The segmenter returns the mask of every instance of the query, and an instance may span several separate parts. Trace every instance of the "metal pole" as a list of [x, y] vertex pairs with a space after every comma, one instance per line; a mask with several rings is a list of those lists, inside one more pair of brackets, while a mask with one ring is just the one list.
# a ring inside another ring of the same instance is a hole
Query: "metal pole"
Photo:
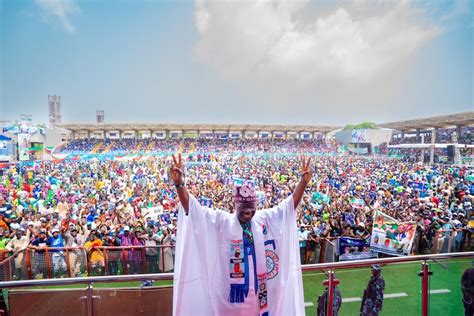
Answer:
[[142, 258], [142, 269], [143, 269], [142, 273], [145, 274], [147, 273], [147, 267], [146, 269], [147, 264], [146, 259], [145, 248], [142, 248], [141, 254]]
[[165, 271], [164, 255], [164, 249], [166, 248], [162, 247], [161, 246], [161, 250], [162, 264], [162, 273], [166, 272]]
[[328, 276], [328, 290], [327, 309], [327, 314], [328, 316], [332, 316], [333, 314], [333, 310], [334, 290], [334, 271], [333, 269], [329, 269]]
[[70, 259], [69, 250], [70, 249], [66, 248], [66, 260], [67, 266], [68, 276], [71, 277], [72, 275], [71, 270]]
[[92, 303], [93, 303], [92, 299], [93, 293], [93, 288], [92, 283], [88, 283], [87, 292], [86, 302], [87, 306], [87, 316], [92, 316], [93, 314], [93, 307]]
[[122, 254], [121, 252], [122, 258], [122, 272], [123, 274], [127, 274], [127, 263], [125, 251], [126, 250], [122, 249]]
[[107, 275], [109, 274], [108, 267], [108, 252], [106, 247], [103, 248], [104, 252], [103, 251], [104, 255], [104, 274]]
[[48, 248], [46, 248], [45, 253], [46, 267], [48, 278], [52, 278], [51, 273], [51, 265], [50, 254]]
[[25, 258], [26, 263], [28, 279], [32, 279], [32, 275], [31, 260], [31, 254], [29, 248], [25, 249], [25, 254], [26, 260]]
[[429, 269], [429, 264], [425, 261], [423, 261], [422, 266], [422, 270], [419, 274], [422, 278], [422, 292], [421, 296], [422, 300], [422, 316], [428, 316], [429, 312], [429, 277], [432, 273]]

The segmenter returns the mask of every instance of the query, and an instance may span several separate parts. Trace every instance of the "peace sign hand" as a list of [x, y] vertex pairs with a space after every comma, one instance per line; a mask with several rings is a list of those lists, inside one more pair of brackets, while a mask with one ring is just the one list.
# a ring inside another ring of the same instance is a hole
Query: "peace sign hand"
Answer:
[[301, 165], [300, 170], [302, 175], [301, 176], [302, 182], [303, 180], [306, 184], [309, 183], [313, 175], [313, 171], [310, 165], [311, 163], [311, 157], [307, 158], [302, 157], [301, 161]]
[[173, 161], [173, 165], [170, 169], [169, 171], [171, 178], [175, 184], [175, 185], [179, 185], [183, 183], [184, 181], [183, 176], [184, 178], [184, 173], [181, 153], [179, 153], [177, 159], [174, 154], [173, 156], [172, 154]]

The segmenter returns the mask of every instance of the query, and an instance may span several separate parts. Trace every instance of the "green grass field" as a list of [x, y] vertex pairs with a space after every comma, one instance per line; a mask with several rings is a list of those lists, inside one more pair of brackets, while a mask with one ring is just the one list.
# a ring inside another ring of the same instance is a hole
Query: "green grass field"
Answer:
[[[382, 268], [382, 275], [386, 283], [385, 294], [406, 293], [407, 297], [385, 298], [381, 315], [421, 315], [421, 279], [417, 274], [421, 269], [420, 263], [406, 263], [386, 266]], [[430, 263], [430, 270], [434, 272], [430, 280], [430, 290], [448, 289], [449, 293], [430, 294], [430, 315], [465, 315], [461, 299], [460, 279], [465, 269], [472, 266], [471, 260], [451, 260], [438, 263]], [[343, 298], [361, 297], [370, 277], [371, 272], [370, 268], [357, 269], [336, 271], [336, 277], [341, 282], [339, 288]], [[307, 314], [316, 315], [317, 301], [317, 296], [321, 294], [323, 290], [322, 282], [325, 278], [323, 273], [307, 272], [303, 276], [305, 295], [305, 302], [312, 302], [315, 306], [308, 306], [306, 310]], [[340, 315], [359, 315], [361, 301], [354, 302], [343, 302], [340, 311]]]
[[[382, 315], [400, 315], [407, 316], [421, 314], [421, 279], [417, 274], [421, 268], [419, 261], [414, 263], [394, 264], [382, 267], [382, 275], [386, 283], [385, 294], [407, 293], [405, 297], [385, 298]], [[430, 294], [430, 315], [439, 316], [451, 315], [464, 315], [461, 297], [460, 282], [461, 276], [465, 269], [472, 266], [473, 260], [450, 260], [448, 261], [432, 262], [429, 269], [434, 272], [430, 280], [430, 290], [440, 290], [444, 293]], [[363, 292], [366, 287], [371, 274], [370, 268], [362, 268], [360, 269], [350, 269], [336, 270], [336, 278], [340, 280], [339, 288], [343, 298], [349, 298], [362, 297]], [[316, 315], [317, 303], [317, 298], [323, 291], [322, 283], [325, 278], [324, 272], [312, 271], [303, 274], [304, 289], [307, 306], [306, 311], [308, 315]], [[340, 311], [340, 315], [359, 315], [360, 301], [343, 302]], [[104, 288], [109, 287], [139, 287], [141, 282], [123, 282], [119, 283], [109, 283], [95, 284], [94, 287]], [[154, 285], [171, 285], [172, 281], [156, 281]], [[85, 285], [69, 286], [67, 288], [81, 288]], [[47, 288], [62, 288], [56, 286]]]

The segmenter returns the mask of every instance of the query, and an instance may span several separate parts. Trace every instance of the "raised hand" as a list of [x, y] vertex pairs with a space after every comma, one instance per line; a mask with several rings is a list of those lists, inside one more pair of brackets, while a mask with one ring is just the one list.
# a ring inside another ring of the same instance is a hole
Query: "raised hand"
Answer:
[[308, 158], [302, 157], [301, 162], [300, 170], [301, 174], [301, 178], [304, 183], [309, 183], [313, 175], [313, 171], [311, 167], [311, 157]]
[[296, 209], [302, 198], [306, 187], [310, 181], [313, 175], [313, 172], [311, 166], [311, 159], [310, 157], [306, 159], [306, 158], [302, 157], [301, 162], [300, 169], [301, 175], [301, 179], [293, 192], [294, 208]]
[[170, 169], [169, 173], [170, 173], [171, 178], [176, 185], [178, 185], [184, 182], [184, 172], [181, 153], [178, 153], [178, 157], [175, 157], [175, 155], [172, 155], [173, 161], [173, 165]]

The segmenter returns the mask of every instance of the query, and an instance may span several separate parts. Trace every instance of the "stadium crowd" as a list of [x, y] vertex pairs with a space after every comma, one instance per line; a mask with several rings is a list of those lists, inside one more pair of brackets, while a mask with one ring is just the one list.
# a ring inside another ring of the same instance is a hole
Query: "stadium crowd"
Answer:
[[237, 151], [242, 153], [269, 152], [294, 153], [317, 152], [331, 152], [337, 148], [336, 143], [327, 144], [323, 139], [305, 140], [294, 139], [290, 141], [282, 139], [211, 139], [200, 138], [198, 139], [185, 138], [184, 140], [178, 139], [158, 139], [148, 138], [143, 140], [131, 139], [123, 139], [117, 140], [107, 139], [103, 140], [99, 139], [77, 139], [72, 141], [60, 151], [63, 153], [74, 153], [83, 154], [93, 152], [94, 147], [97, 147], [94, 153], [112, 153], [121, 154], [135, 152], [175, 152], [181, 149], [204, 153], [230, 151]]
[[[417, 232], [412, 253], [472, 250], [472, 235], [474, 231], [474, 212], [472, 206], [474, 194], [474, 168], [465, 166], [439, 165], [432, 166], [379, 157], [354, 157], [337, 154], [337, 146], [319, 141], [293, 141], [243, 140], [224, 142], [213, 140], [160, 141], [154, 140], [146, 144], [160, 149], [190, 151], [186, 156], [186, 184], [190, 192], [206, 205], [233, 213], [232, 186], [237, 179], [252, 178], [257, 189], [258, 208], [268, 208], [276, 205], [293, 191], [299, 176], [299, 154], [316, 155], [313, 159], [314, 176], [297, 211], [297, 222], [302, 261], [308, 263], [317, 261], [317, 254], [322, 241], [343, 236], [365, 239], [371, 235], [374, 211], [379, 210], [398, 220], [417, 222]], [[170, 157], [147, 156], [128, 160], [124, 158], [75, 160], [26, 164], [12, 164], [0, 171], [0, 248], [6, 255], [14, 255], [18, 275], [24, 274], [25, 258], [21, 251], [28, 248], [34, 251], [36, 256], [44, 255], [44, 247], [51, 247], [52, 264], [55, 272], [64, 268], [62, 247], [84, 247], [92, 264], [102, 273], [105, 262], [100, 246], [148, 246], [145, 254], [159, 266], [153, 272], [173, 270], [173, 245], [176, 238], [178, 197], [169, 177]], [[94, 145], [78, 141], [67, 147], [71, 150], [90, 150]], [[446, 249], [447, 245], [434, 244], [434, 240], [454, 238], [453, 249]], [[117, 258], [108, 259], [108, 273], [118, 272]], [[138, 144], [132, 141], [114, 149], [129, 150]], [[129, 273], [140, 273], [140, 264], [130, 264]], [[130, 262], [134, 262], [135, 253], [128, 249], [126, 255]], [[73, 274], [80, 275], [80, 269], [73, 263]]]
[[[426, 143], [430, 144], [432, 141], [432, 132], [421, 132], [419, 138], [412, 134], [406, 135], [403, 137], [393, 137], [391, 141], [390, 140], [390, 145], [403, 144], [409, 144]], [[444, 144], [449, 143], [453, 143], [453, 136], [456, 132], [456, 128], [440, 128], [435, 131], [436, 138], [435, 139], [435, 143], [439, 143]], [[474, 127], [464, 127], [459, 131], [461, 132], [460, 137], [457, 138], [457, 142], [461, 144], [474, 144], [474, 137], [473, 139]]]

